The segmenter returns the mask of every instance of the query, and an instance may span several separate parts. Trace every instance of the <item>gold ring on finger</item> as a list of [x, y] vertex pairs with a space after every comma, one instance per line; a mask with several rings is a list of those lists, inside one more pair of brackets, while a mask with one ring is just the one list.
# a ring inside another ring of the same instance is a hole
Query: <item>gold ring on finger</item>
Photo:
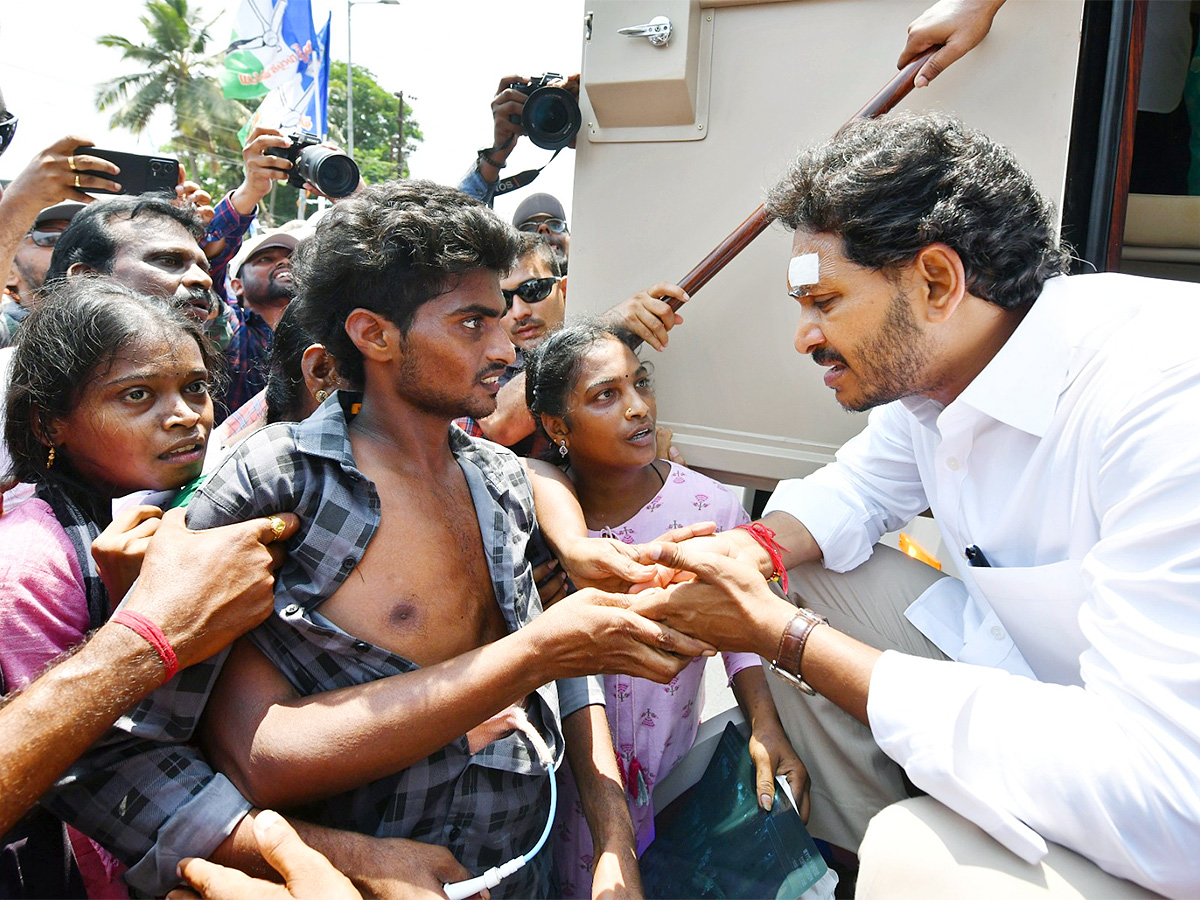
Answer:
[[286, 524], [282, 519], [276, 516], [269, 516], [269, 523], [275, 540], [280, 538], [286, 529]]
[[74, 155], [68, 156], [67, 160], [69, 168], [72, 172], [78, 172], [77, 167]]
[[77, 173], [74, 178], [74, 187], [77, 189], [81, 188], [80, 177]]

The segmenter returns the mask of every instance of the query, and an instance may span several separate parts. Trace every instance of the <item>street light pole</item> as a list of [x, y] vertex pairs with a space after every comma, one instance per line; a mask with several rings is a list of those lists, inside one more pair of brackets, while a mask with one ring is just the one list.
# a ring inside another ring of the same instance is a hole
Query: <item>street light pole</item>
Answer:
[[404, 152], [404, 134], [403, 130], [404, 122], [404, 106], [403, 91], [393, 93], [397, 100], [397, 178], [403, 178]]
[[353, 6], [358, 4], [379, 5], [399, 5], [399, 0], [347, 0], [347, 147], [347, 152], [352, 158], [354, 153], [353, 85], [352, 40], [352, 12]]

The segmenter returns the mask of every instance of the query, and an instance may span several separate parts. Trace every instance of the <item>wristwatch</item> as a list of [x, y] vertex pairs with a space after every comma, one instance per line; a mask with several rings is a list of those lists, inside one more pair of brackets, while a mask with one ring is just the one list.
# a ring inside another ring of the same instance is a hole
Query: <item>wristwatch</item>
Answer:
[[795, 616], [790, 620], [781, 637], [776, 657], [770, 664], [770, 670], [778, 674], [807, 695], [813, 696], [818, 692], [802, 679], [801, 666], [804, 648], [813, 629], [819, 625], [829, 625], [828, 619], [805, 608], [799, 608]]

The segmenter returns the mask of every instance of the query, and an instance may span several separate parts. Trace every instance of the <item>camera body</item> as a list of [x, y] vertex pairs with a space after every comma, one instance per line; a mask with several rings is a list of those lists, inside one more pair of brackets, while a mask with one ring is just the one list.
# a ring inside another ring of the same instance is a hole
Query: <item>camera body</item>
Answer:
[[291, 145], [286, 148], [270, 148], [265, 151], [266, 155], [282, 157], [292, 162], [293, 166], [289, 171], [288, 184], [301, 189], [305, 183], [311, 184], [328, 197], [339, 198], [347, 196], [356, 190], [360, 182], [360, 171], [353, 159], [348, 155], [321, 145], [321, 140], [317, 135], [305, 132], [297, 132], [290, 135]]
[[534, 144], [545, 149], [557, 150], [569, 144], [575, 137], [582, 123], [582, 115], [576, 99], [569, 91], [552, 84], [562, 80], [562, 75], [549, 72], [530, 80], [528, 84], [513, 82], [508, 86], [528, 96], [520, 119], [524, 132]]

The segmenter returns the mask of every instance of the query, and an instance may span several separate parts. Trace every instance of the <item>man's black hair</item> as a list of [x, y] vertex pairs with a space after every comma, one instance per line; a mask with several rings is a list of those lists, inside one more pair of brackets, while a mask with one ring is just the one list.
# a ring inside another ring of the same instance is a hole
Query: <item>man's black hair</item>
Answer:
[[554, 251], [553, 247], [545, 237], [537, 233], [524, 232], [520, 234], [520, 244], [518, 252], [518, 260], [523, 259], [532, 253], [542, 260], [550, 274], [557, 278], [562, 276], [562, 265]]
[[1007, 149], [952, 117], [939, 113], [905, 113], [852, 122], [831, 140], [802, 152], [782, 181], [770, 191], [765, 206], [789, 228], [840, 236], [846, 257], [859, 265], [887, 271], [913, 260], [921, 249], [937, 241], [957, 251], [965, 268], [969, 292], [1006, 309], [1026, 308], [1036, 300], [1047, 277], [1067, 272], [1069, 254], [1059, 241], [1053, 208]]
[[319, 222], [313, 234], [298, 246], [291, 260], [297, 296], [302, 302], [302, 324], [315, 340], [324, 344], [337, 360], [342, 377], [361, 385], [364, 377], [362, 356], [344, 330], [347, 317], [356, 307], [383, 315], [406, 335], [419, 306], [454, 288], [458, 276], [479, 268], [506, 273], [516, 261], [520, 234], [483, 204], [454, 189], [426, 181], [405, 180], [380, 183], [336, 204]]
[[302, 362], [305, 351], [315, 342], [304, 328], [300, 318], [300, 302], [292, 302], [286, 307], [275, 328], [271, 350], [267, 362], [266, 402], [268, 423], [299, 421], [308, 390], [303, 373]]
[[46, 277], [46, 283], [65, 277], [69, 268], [76, 263], [81, 263], [98, 273], [107, 274], [111, 272], [119, 247], [119, 241], [111, 223], [119, 218], [134, 220], [144, 217], [156, 217], [168, 219], [179, 224], [198, 241], [204, 233], [204, 225], [193, 209], [177, 207], [165, 197], [152, 195], [126, 196], [122, 195], [95, 201], [75, 214], [67, 228], [63, 231], [56, 242]]

